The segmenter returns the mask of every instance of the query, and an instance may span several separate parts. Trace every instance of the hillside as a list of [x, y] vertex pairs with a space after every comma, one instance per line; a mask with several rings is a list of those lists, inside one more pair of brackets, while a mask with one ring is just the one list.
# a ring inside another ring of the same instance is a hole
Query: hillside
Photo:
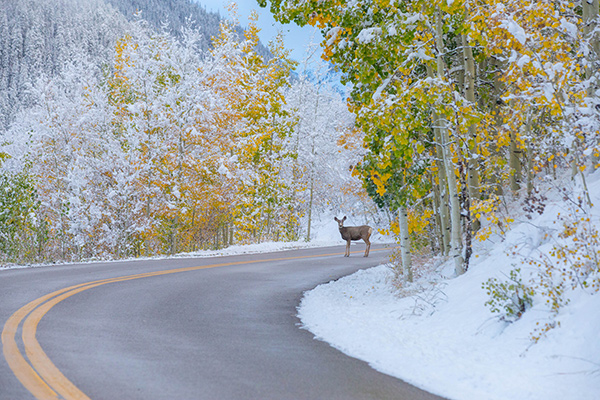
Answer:
[[[163, 29], [163, 23], [168, 23], [168, 29], [177, 37], [189, 20], [191, 26], [202, 34], [197, 46], [204, 50], [209, 48], [212, 36], [217, 35], [221, 18], [218, 14], [207, 11], [196, 3], [189, 0], [171, 0], [167, 1], [151, 0], [52, 0], [45, 1], [35, 0], [12, 1], [2, 0], [0, 10], [0, 132], [6, 130], [20, 110], [34, 104], [30, 89], [38, 79], [44, 77], [51, 78], [62, 72], [65, 66], [78, 55], [88, 58], [98, 66], [107, 64], [114, 53], [115, 41], [130, 29], [130, 21], [134, 20], [136, 11], [141, 11], [142, 18], [146, 20], [157, 30]], [[269, 51], [260, 43], [260, 54], [267, 55]]]
[[167, 24], [169, 30], [178, 36], [189, 20], [191, 28], [199, 29], [203, 34], [199, 44], [202, 49], [208, 49], [211, 45], [211, 37], [218, 33], [221, 16], [215, 13], [206, 11], [203, 7], [196, 2], [189, 0], [128, 0], [124, 1], [118, 0], [106, 0], [106, 3], [111, 5], [129, 20], [134, 20], [136, 12], [140, 11], [143, 18], [147, 21], [157, 30], [162, 29], [163, 24]]
[[[376, 369], [449, 399], [532, 400], [597, 400], [600, 383], [600, 350], [597, 339], [600, 321], [597, 311], [600, 306], [600, 297], [597, 293], [598, 275], [593, 272], [579, 276], [580, 281], [573, 284], [564, 272], [586, 256], [599, 255], [600, 248], [589, 231], [589, 251], [581, 248], [565, 264], [558, 255], [557, 248], [573, 252], [577, 242], [560, 236], [560, 226], [573, 220], [577, 210], [570, 201], [583, 193], [582, 186], [564, 177], [557, 184], [566, 189], [560, 197], [546, 184], [540, 191], [548, 197], [543, 212], [524, 213], [521, 200], [511, 202], [510, 211], [515, 220], [504, 233], [498, 231], [487, 239], [474, 245], [474, 260], [466, 273], [456, 278], [451, 261], [435, 258], [415, 266], [415, 283], [399, 285], [392, 267], [382, 265], [318, 287], [306, 293], [298, 311], [304, 326], [318, 338], [349, 355], [364, 360]], [[516, 286], [533, 289], [534, 293], [527, 302], [522, 313], [510, 315], [503, 306], [518, 302]], [[600, 205], [600, 171], [588, 176], [588, 185], [592, 202]], [[492, 296], [487, 292], [488, 282], [509, 282], [504, 288], [509, 297]], [[594, 229], [600, 217], [600, 211], [597, 206], [585, 211]], [[494, 298], [503, 300], [495, 313], [489, 302]], [[531, 260], [545, 260], [544, 266], [532, 264]]]
[[26, 0], [18, 2], [4, 0], [0, 10], [0, 131], [5, 130], [18, 112], [24, 107], [33, 103], [28, 90], [37, 79], [44, 76], [52, 77], [60, 72], [67, 61], [76, 53], [82, 53], [100, 62], [107, 60], [116, 39], [125, 29], [127, 25], [126, 19], [112, 8], [101, 1], [90, 1], [82, 3], [68, 0], [63, 1], [53, 0], [49, 1]]

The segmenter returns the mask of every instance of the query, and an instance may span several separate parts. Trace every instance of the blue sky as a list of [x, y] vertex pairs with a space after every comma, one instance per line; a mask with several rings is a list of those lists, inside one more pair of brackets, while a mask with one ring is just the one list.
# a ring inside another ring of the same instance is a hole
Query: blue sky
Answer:
[[[321, 40], [320, 32], [312, 27], [308, 26], [301, 28], [294, 24], [289, 24], [283, 25], [275, 21], [267, 9], [259, 7], [255, 0], [237, 0], [240, 25], [244, 27], [247, 25], [248, 17], [254, 9], [259, 13], [258, 25], [261, 29], [259, 36], [265, 46], [276, 35], [279, 30], [284, 33], [284, 40], [286, 48], [292, 51], [291, 55], [294, 60], [301, 62], [304, 60], [307, 45], [311, 43], [311, 38], [314, 34], [314, 41], [318, 44]], [[219, 12], [221, 16], [229, 18], [229, 14], [227, 8], [230, 0], [194, 0], [204, 6], [208, 11]], [[319, 54], [321, 53], [319, 48]]]

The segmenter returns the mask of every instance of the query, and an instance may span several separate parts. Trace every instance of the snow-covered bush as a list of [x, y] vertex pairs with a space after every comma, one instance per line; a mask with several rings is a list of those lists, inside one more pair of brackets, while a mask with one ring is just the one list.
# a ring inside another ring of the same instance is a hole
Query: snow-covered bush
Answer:
[[[521, 263], [522, 267], [512, 269], [505, 278], [491, 277], [481, 285], [489, 297], [485, 305], [503, 321], [514, 322], [521, 318], [527, 310], [534, 308], [547, 316], [537, 321], [530, 333], [531, 340], [536, 343], [552, 329], [560, 326], [561, 311], [570, 303], [571, 299], [585, 293], [591, 295], [600, 291], [600, 235], [597, 227], [598, 217], [597, 211], [591, 202], [590, 192], [582, 180], [580, 185], [565, 176], [560, 188], [553, 179], [544, 192], [553, 199], [549, 201], [545, 194], [537, 192], [528, 194], [523, 203], [528, 226], [536, 232], [537, 240], [527, 241], [512, 248], [507, 256]], [[594, 182], [598, 179], [596, 175], [592, 175]]]
[[593, 294], [600, 290], [600, 239], [598, 230], [593, 220], [592, 209], [581, 196], [574, 201], [567, 196], [563, 196], [564, 200], [570, 205], [569, 210], [566, 214], [559, 213], [555, 223], [561, 223], [561, 229], [554, 239], [554, 243], [551, 249], [546, 253], [539, 252], [539, 258], [530, 258], [527, 263], [536, 267], [537, 276], [531, 280], [534, 284], [533, 289], [549, 309], [550, 313], [549, 321], [538, 325], [532, 333], [532, 340], [536, 342], [547, 332], [561, 323], [555, 320], [563, 306], [568, 304], [574, 291], [580, 290]]

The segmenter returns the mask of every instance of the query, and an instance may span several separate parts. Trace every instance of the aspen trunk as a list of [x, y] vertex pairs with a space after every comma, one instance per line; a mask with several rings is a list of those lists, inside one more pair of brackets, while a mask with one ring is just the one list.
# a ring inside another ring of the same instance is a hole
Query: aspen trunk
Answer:
[[[433, 186], [438, 189], [439, 206], [441, 237], [440, 245], [441, 247], [441, 253], [444, 255], [449, 255], [451, 251], [451, 229], [449, 205], [446, 167], [444, 161], [444, 156], [441, 144], [442, 142], [437, 115], [434, 112], [434, 136], [437, 144], [436, 146], [436, 150], [438, 173], [438, 183], [432, 182]], [[431, 67], [427, 65], [428, 76], [432, 78], [434, 77], [434, 73]]]
[[406, 207], [400, 207], [398, 213], [400, 237], [401, 256], [404, 280], [409, 282], [413, 281], [412, 267], [411, 250], [410, 238], [409, 234], [408, 225], [408, 216]]
[[[495, 59], [490, 59], [490, 65], [492, 65], [494, 69], [492, 103], [491, 108], [495, 116], [494, 120], [496, 129], [499, 130], [503, 123], [502, 108], [505, 105], [501, 97], [503, 90], [503, 84], [501, 80], [498, 71], [502, 71], [505, 70], [505, 66], [499, 61]], [[498, 180], [499, 172], [498, 163], [494, 163], [493, 171], [490, 175], [489, 182], [491, 189], [490, 191], [500, 196], [504, 195], [503, 184]], [[498, 146], [492, 142], [489, 147], [491, 153], [499, 156]]]
[[307, 232], [306, 241], [309, 242], [310, 240], [311, 235], [312, 213], [313, 204], [314, 182], [314, 178], [311, 174], [310, 189], [309, 201], [308, 212], [308, 221]]
[[[447, 182], [450, 205], [451, 235], [451, 241], [452, 256], [454, 260], [456, 275], [461, 275], [465, 272], [464, 267], [464, 260], [462, 251], [461, 211], [454, 167], [452, 163], [452, 153], [450, 149], [451, 143], [449, 137], [448, 126], [448, 122], [443, 115], [435, 113], [434, 117], [441, 141], [443, 160], [447, 174]], [[437, 56], [437, 74], [440, 79], [444, 80], [444, 62], [442, 56], [444, 52], [443, 36], [441, 16], [439, 7], [436, 14], [436, 45], [438, 53]]]
[[444, 254], [445, 248], [444, 239], [445, 231], [442, 225], [441, 208], [441, 203], [439, 187], [435, 181], [435, 177], [431, 176], [433, 192], [434, 215], [436, 226], [436, 231], [438, 238], [438, 242], [441, 254]]
[[[582, 4], [583, 30], [585, 38], [589, 38], [591, 48], [594, 54], [591, 57], [595, 56], [596, 60], [600, 59], [600, 34], [596, 33], [595, 36], [591, 37], [598, 24], [597, 20], [600, 13], [600, 0], [583, 0]], [[600, 82], [595, 81], [588, 87], [587, 93], [591, 98], [600, 85]], [[600, 158], [593, 152], [591, 156], [592, 168], [595, 170], [600, 163]], [[591, 62], [585, 71], [587, 80], [591, 78], [594, 72], [594, 66]]]
[[[443, 255], [449, 255], [451, 251], [451, 243], [450, 245], [451, 231], [449, 201], [447, 182], [447, 176], [446, 167], [443, 159], [444, 157], [441, 146], [441, 136], [438, 128], [433, 128], [435, 137], [438, 144], [436, 148], [438, 156], [438, 184], [440, 201], [440, 205], [442, 240], [441, 246]], [[437, 117], [433, 119], [437, 122]]]
[[527, 142], [526, 152], [527, 158], [527, 193], [529, 197], [532, 195], [534, 187], [533, 182], [534, 177], [533, 172], [533, 151], [531, 146], [531, 142], [529, 139]]
[[[597, 34], [591, 38], [597, 26], [597, 21], [594, 20], [598, 18], [600, 11], [600, 0], [584, 0], [582, 3], [582, 8], [583, 30], [584, 35], [590, 42], [590, 46], [596, 57], [600, 57], [600, 36]], [[592, 66], [588, 66], [585, 71], [586, 75], [586, 78], [590, 79], [594, 71]], [[588, 95], [592, 95], [597, 87], [598, 81], [595, 85], [591, 85], [588, 89]]]
[[[468, 270], [470, 258], [472, 254], [472, 240], [473, 232], [471, 214], [470, 212], [465, 211], [464, 226], [465, 235], [464, 270], [466, 271]], [[459, 161], [459, 172], [460, 177], [463, 206], [464, 210], [470, 210], [470, 204], [471, 198], [468, 189], [467, 176], [467, 172], [463, 162]]]
[[444, 162], [447, 172], [447, 178], [450, 206], [451, 238], [451, 255], [454, 259], [456, 276], [464, 273], [464, 259], [462, 253], [462, 240], [461, 217], [461, 213], [458, 190], [454, 170], [451, 159], [452, 155], [449, 149], [450, 143], [448, 130], [445, 124], [448, 122], [443, 118], [439, 118], [438, 122], [442, 124], [441, 132], [442, 147], [444, 155]]
[[[473, 204], [473, 200], [478, 199], [480, 195], [480, 182], [477, 158], [478, 154], [477, 149], [477, 134], [475, 124], [471, 124], [468, 128], [469, 136], [468, 141], [469, 145], [468, 170], [468, 178], [467, 182], [468, 186], [468, 192], [470, 197], [469, 204]], [[463, 49], [465, 74], [464, 85], [465, 96], [468, 102], [475, 108], [477, 104], [475, 94], [475, 64], [472, 49], [468, 43], [466, 35], [462, 34], [461, 37]], [[480, 227], [480, 221], [469, 210], [471, 225], [474, 232], [478, 231]]]
[[511, 132], [510, 135], [509, 166], [510, 170], [510, 186], [512, 191], [515, 192], [520, 189], [521, 175], [522, 170], [520, 157], [522, 152], [517, 142], [516, 132]]

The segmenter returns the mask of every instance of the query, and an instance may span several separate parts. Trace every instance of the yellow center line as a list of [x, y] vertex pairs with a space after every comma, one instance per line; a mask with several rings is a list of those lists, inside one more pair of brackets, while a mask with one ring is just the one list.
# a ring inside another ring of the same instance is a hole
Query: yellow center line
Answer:
[[[90, 400], [87, 396], [69, 380], [62, 373], [52, 362], [36, 339], [37, 327], [44, 315], [57, 304], [70, 297], [86, 290], [110, 283], [120, 282], [143, 278], [212, 268], [266, 262], [280, 261], [341, 255], [341, 252], [317, 255], [275, 258], [250, 261], [243, 261], [213, 264], [202, 266], [188, 267], [103, 279], [79, 284], [55, 291], [39, 298], [25, 305], [11, 315], [5, 324], [1, 336], [3, 348], [3, 354], [14, 374], [25, 388], [36, 398], [42, 400], [58, 400], [62, 398], [66, 400]], [[22, 322], [22, 338], [28, 362], [19, 350], [15, 337]]]

